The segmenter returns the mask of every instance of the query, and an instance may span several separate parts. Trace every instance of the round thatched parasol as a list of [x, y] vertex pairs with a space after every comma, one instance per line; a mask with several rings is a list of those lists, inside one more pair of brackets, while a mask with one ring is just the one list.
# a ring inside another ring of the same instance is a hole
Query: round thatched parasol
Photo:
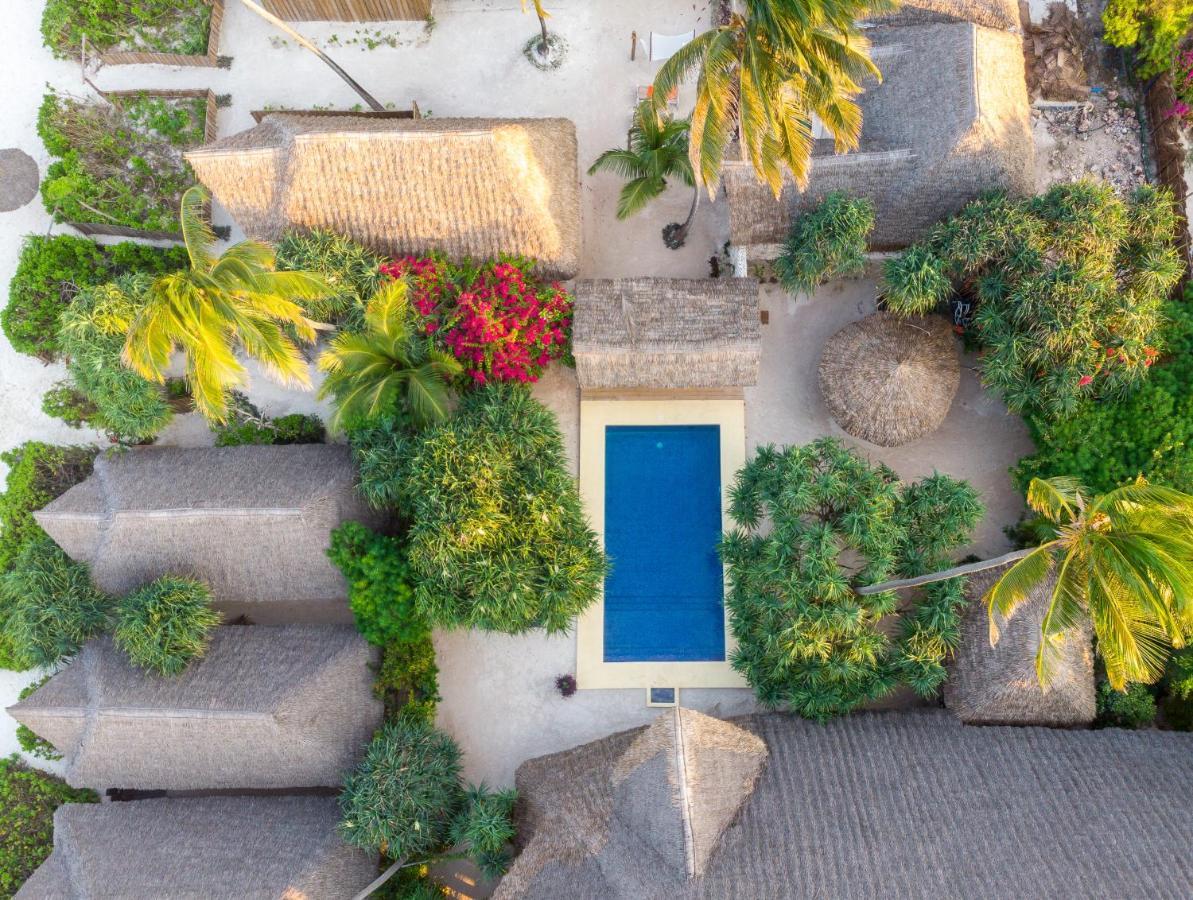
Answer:
[[937, 429], [947, 414], [959, 384], [960, 371], [955, 339], [946, 320], [938, 316], [902, 319], [888, 312], [880, 312], [842, 328], [825, 343], [819, 368], [821, 393], [833, 418], [847, 433], [880, 446], [897, 446], [911, 442]]

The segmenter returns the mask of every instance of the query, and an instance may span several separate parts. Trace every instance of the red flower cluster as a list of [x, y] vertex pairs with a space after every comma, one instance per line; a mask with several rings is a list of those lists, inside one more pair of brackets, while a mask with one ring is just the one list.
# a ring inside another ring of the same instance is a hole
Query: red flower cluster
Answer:
[[382, 272], [393, 277], [409, 276], [414, 309], [423, 317], [426, 334], [435, 334], [465, 366], [467, 374], [478, 384], [494, 381], [536, 382], [550, 361], [564, 355], [569, 342], [573, 300], [560, 284], [544, 285], [527, 272], [529, 263], [505, 260], [484, 265], [464, 288], [461, 284], [470, 277], [437, 258], [407, 258], [382, 266]]

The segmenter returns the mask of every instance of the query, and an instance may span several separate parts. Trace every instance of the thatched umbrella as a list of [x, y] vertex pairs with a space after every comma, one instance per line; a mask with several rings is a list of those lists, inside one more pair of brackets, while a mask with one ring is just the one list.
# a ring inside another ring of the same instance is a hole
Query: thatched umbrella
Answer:
[[937, 316], [905, 320], [884, 311], [846, 326], [830, 338], [823, 348], [819, 371], [822, 396], [833, 418], [847, 433], [877, 445], [891, 447], [909, 443], [937, 429], [946, 417], [959, 384], [960, 372], [955, 340], [947, 321]]

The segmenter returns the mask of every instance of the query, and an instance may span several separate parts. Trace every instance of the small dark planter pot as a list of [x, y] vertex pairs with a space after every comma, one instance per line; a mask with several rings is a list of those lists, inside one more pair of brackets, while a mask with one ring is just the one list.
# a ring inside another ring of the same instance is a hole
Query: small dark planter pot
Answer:
[[663, 243], [671, 250], [677, 250], [684, 246], [688, 232], [688, 225], [674, 222], [666, 225], [662, 230]]
[[577, 690], [577, 683], [575, 677], [569, 673], [556, 678], [555, 683], [556, 688], [562, 697], [566, 698], [575, 694]]

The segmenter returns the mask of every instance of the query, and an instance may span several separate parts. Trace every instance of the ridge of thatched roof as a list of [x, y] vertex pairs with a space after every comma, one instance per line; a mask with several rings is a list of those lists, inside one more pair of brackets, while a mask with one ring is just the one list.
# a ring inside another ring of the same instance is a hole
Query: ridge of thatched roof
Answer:
[[946, 418], [960, 381], [960, 365], [955, 338], [948, 323], [941, 315], [904, 319], [882, 310], [845, 326], [825, 342], [819, 366], [819, 383], [823, 399], [833, 419], [850, 435], [880, 446], [890, 447], [904, 445], [936, 430]]
[[[763, 741], [768, 759], [751, 794], [721, 837], [702, 876], [689, 879], [676, 875], [635, 834], [633, 796], [617, 794], [610, 775], [642, 730], [622, 733], [558, 754], [529, 761], [518, 769], [518, 827], [522, 850], [495, 895], [498, 900], [555, 900], [559, 898], [729, 900], [745, 897], [804, 898], [1102, 896], [1184, 897], [1193, 878], [1193, 860], [1187, 852], [1188, 798], [1193, 790], [1193, 733], [966, 726], [944, 709], [893, 713], [856, 713], [823, 725], [780, 713], [743, 717], [728, 724]], [[664, 804], [661, 769], [646, 784], [647, 799]]]
[[177, 677], [165, 678], [133, 667], [108, 637], [89, 642], [73, 662], [29, 697], [8, 709], [11, 716], [50, 742], [65, 756], [65, 779], [75, 787], [157, 790], [261, 789], [335, 786], [358, 759], [381, 718], [382, 709], [371, 688], [377, 653], [350, 626], [290, 625], [282, 626], [228, 626], [215, 630], [208, 652]]
[[252, 604], [254, 621], [269, 621], [271, 603], [279, 609], [302, 606], [305, 621], [343, 621], [348, 614], [346, 581], [326, 556], [331, 531], [345, 519], [376, 523], [379, 518], [355, 492], [356, 469], [346, 445], [309, 445], [191, 448], [147, 447], [97, 458], [93, 475], [34, 514], [39, 524], [72, 558], [89, 564], [96, 583], [107, 592], [122, 594], [168, 573], [199, 577], [211, 585], [217, 603]]
[[275, 242], [286, 229], [328, 229], [344, 235], [383, 255], [394, 256], [440, 251], [452, 257], [495, 258], [504, 254], [525, 256], [537, 261], [543, 274], [564, 278], [574, 277], [579, 265], [580, 207], [575, 126], [569, 119], [384, 119], [361, 117], [327, 117], [270, 113], [255, 127], [185, 154], [197, 176], [249, 237]]
[[902, 0], [896, 10], [886, 14], [871, 17], [868, 21], [875, 25], [913, 25], [943, 23], [971, 23], [993, 29], [1016, 32], [1021, 31], [1021, 19], [1017, 0]]
[[761, 351], [758, 282], [747, 278], [700, 279], [652, 278], [579, 280], [574, 285], [573, 352], [581, 388], [696, 388], [748, 386], [757, 382]]
[[954, 213], [985, 191], [1002, 188], [1015, 195], [1034, 192], [1034, 150], [1020, 36], [967, 23], [875, 27], [866, 33], [874, 43], [873, 58], [884, 76], [881, 84], [868, 83], [858, 100], [864, 121], [858, 150], [835, 156], [831, 139], [816, 142], [807, 190], [800, 192], [789, 177], [779, 201], [746, 162], [728, 158], [722, 173], [729, 204], [731, 243], [762, 256], [772, 255], [786, 238], [793, 219], [835, 190], [873, 201], [877, 221], [870, 240], [874, 249], [899, 248], [914, 242], [928, 227]]
[[1002, 627], [999, 642], [991, 648], [987, 609], [982, 598], [1009, 566], [970, 575], [965, 592], [970, 602], [962, 618], [960, 643], [950, 667], [950, 676], [944, 687], [945, 704], [964, 722], [975, 724], [1074, 726], [1090, 725], [1096, 716], [1095, 681], [1091, 630], [1088, 626], [1075, 630], [1066, 640], [1063, 656], [1047, 692], [1040, 687], [1035, 670], [1035, 658], [1040, 639], [1040, 627], [1055, 580], [1051, 578], [1036, 588], [1010, 621]]
[[376, 875], [376, 859], [343, 843], [335, 832], [340, 810], [334, 797], [225, 797], [196, 799], [161, 799], [93, 804], [65, 804], [54, 813], [54, 850], [17, 893], [20, 900], [79, 900], [102, 897], [141, 898], [204, 898], [208, 900], [344, 900], [365, 887]]

